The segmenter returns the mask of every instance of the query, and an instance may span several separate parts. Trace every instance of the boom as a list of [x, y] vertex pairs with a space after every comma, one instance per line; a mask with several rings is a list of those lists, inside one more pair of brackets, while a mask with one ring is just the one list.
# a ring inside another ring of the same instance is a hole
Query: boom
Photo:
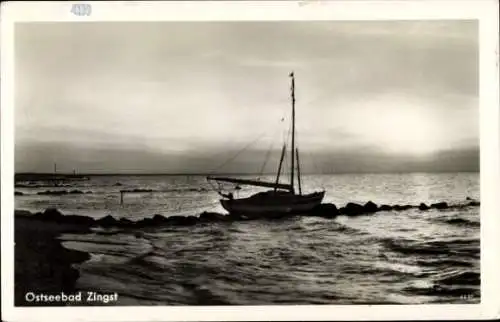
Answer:
[[291, 191], [293, 187], [289, 184], [284, 184], [269, 182], [245, 179], [241, 179], [225, 177], [216, 177], [208, 176], [206, 180], [210, 180], [222, 182], [226, 182], [240, 184], [245, 185], [256, 186], [272, 188], [288, 190]]

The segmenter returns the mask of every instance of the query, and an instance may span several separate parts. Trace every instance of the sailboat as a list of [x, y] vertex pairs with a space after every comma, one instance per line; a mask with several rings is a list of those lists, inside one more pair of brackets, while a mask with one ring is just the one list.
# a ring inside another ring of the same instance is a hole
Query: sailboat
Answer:
[[[299, 152], [295, 145], [295, 77], [293, 71], [289, 76], [291, 79], [291, 87], [292, 127], [290, 152], [291, 156], [290, 179], [290, 183], [280, 183], [280, 177], [284, 158], [287, 151], [286, 143], [283, 144], [282, 150], [275, 181], [274, 182], [217, 176], [208, 176], [207, 180], [212, 181], [229, 183], [267, 188], [273, 188], [269, 190], [257, 193], [245, 198], [235, 199], [231, 193], [226, 195], [219, 192], [223, 197], [220, 201], [223, 208], [231, 214], [249, 218], [270, 217], [275, 217], [289, 214], [304, 213], [310, 212], [313, 208], [321, 204], [325, 194], [324, 190], [306, 194], [302, 194]], [[295, 177], [297, 176], [298, 191], [295, 190]], [[297, 172], [295, 167], [297, 164]]]

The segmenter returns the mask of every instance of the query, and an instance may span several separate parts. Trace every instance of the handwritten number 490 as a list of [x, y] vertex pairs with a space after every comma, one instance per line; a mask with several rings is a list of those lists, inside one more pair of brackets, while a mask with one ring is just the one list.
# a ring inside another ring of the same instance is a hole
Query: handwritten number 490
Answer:
[[92, 11], [92, 8], [90, 4], [73, 4], [71, 9], [71, 13], [78, 16], [90, 16]]

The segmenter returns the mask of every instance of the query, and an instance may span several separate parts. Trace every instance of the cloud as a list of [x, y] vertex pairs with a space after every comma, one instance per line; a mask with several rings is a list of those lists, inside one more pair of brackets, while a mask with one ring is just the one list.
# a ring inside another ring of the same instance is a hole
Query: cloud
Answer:
[[[80, 149], [92, 157], [104, 160], [103, 167], [109, 170], [133, 166], [118, 157], [141, 151], [152, 160], [131, 156], [135, 161], [142, 160], [144, 169], [158, 169], [164, 156], [183, 154], [184, 160], [211, 150], [224, 154], [243, 146], [263, 133], [269, 137], [256, 143], [256, 148], [265, 151], [273, 140], [278, 141], [286, 135], [290, 114], [290, 85], [287, 75], [291, 69], [296, 72], [297, 126], [301, 148], [333, 156], [344, 149], [374, 148], [398, 157], [413, 152], [408, 147], [421, 146], [412, 157], [426, 149], [432, 154], [449, 149], [462, 151], [478, 145], [478, 24], [472, 21], [392, 21], [384, 22], [159, 22], [29, 23], [16, 25], [15, 66], [16, 71], [15, 116], [16, 143], [23, 152], [16, 159], [21, 168], [33, 168], [35, 157], [26, 149], [44, 145], [49, 151], [63, 143], [70, 151]], [[116, 161], [116, 168], [105, 159], [109, 148], [115, 152], [108, 158]], [[101, 163], [85, 157], [93, 167]], [[197, 161], [185, 162], [194, 170]], [[176, 164], [165, 171], [178, 171]], [[77, 160], [68, 159], [68, 167]]]

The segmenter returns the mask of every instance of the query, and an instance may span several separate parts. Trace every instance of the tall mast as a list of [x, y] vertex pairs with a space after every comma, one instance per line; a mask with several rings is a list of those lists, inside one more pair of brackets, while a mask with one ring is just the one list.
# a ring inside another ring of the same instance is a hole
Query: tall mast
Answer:
[[294, 72], [292, 71], [289, 76], [291, 77], [291, 89], [292, 111], [292, 131], [291, 152], [291, 177], [290, 181], [291, 187], [291, 192], [294, 193], [294, 179], [295, 157], [295, 87]]

